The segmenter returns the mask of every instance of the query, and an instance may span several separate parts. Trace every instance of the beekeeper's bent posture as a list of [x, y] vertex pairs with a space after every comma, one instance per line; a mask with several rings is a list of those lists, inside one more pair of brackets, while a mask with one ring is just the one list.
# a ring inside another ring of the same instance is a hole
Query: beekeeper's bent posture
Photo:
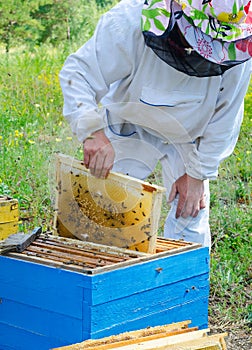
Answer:
[[144, 179], [152, 172], [159, 160], [162, 165], [164, 185], [168, 188], [168, 200], [172, 205], [165, 224], [165, 237], [202, 243], [205, 247], [210, 245], [209, 215], [209, 198], [208, 179], [215, 179], [218, 173], [218, 166], [223, 159], [231, 154], [235, 146], [243, 116], [243, 101], [250, 79], [251, 68], [252, 42], [251, 8], [249, 0], [162, 0], [122, 0], [118, 5], [102, 16], [92, 38], [82, 47], [68, 58], [60, 74], [62, 88], [64, 96], [64, 114], [78, 138], [84, 145], [84, 163], [95, 177], [106, 177], [111, 169]]

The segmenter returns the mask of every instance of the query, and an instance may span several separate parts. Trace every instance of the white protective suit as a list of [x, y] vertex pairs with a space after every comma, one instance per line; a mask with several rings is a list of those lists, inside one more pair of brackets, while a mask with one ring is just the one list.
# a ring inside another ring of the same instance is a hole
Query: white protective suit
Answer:
[[[145, 44], [140, 24], [143, 0], [124, 0], [100, 18], [94, 36], [75, 53], [69, 56], [60, 74], [61, 84], [64, 96], [64, 115], [69, 122], [73, 131], [81, 142], [92, 133], [104, 128], [116, 151], [114, 170], [123, 172], [142, 179], [147, 177], [154, 168], [159, 159], [162, 163], [164, 183], [168, 190], [176, 179], [185, 173], [197, 179], [215, 179], [218, 173], [218, 166], [223, 159], [231, 154], [236, 144], [243, 115], [243, 100], [250, 82], [251, 60], [230, 69], [220, 76], [200, 77], [189, 76], [176, 70], [164, 62]], [[208, 205], [195, 217], [175, 219], [176, 199], [173, 204], [165, 224], [165, 236], [199, 242], [206, 246], [210, 246], [208, 181], [205, 181], [205, 193]], [[97, 107], [101, 101], [102, 107]]]

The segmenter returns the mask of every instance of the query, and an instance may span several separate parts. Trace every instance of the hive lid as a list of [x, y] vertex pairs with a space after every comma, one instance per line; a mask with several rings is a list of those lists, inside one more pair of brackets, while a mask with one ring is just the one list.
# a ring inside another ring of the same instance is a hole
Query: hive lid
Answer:
[[163, 187], [155, 185], [118, 173], [111, 172], [107, 179], [98, 179], [91, 175], [88, 169], [86, 169], [82, 162], [66, 155], [61, 154], [57, 154], [56, 168], [57, 182], [57, 186], [55, 226], [60, 235], [70, 237], [76, 237], [84, 241], [92, 242], [106, 245], [113, 246], [151, 253], [155, 252], [157, 232], [161, 209], [162, 199], [162, 195], [166, 189]]

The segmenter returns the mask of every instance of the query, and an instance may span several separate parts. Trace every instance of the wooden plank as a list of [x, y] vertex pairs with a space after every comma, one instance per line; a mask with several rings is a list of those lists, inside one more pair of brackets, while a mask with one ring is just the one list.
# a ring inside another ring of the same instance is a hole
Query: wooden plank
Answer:
[[93, 276], [93, 284], [94, 288], [93, 293], [93, 305], [95, 305], [103, 303], [136, 293], [142, 292], [166, 285], [174, 283], [180, 280], [188, 279], [201, 274], [209, 273], [209, 252], [208, 248], [201, 248], [199, 249], [185, 252], [175, 255], [152, 260], [132, 265], [131, 268], [122, 268], [114, 270], [109, 273], [98, 274]]
[[[182, 309], [185, 303], [187, 303], [204, 298], [208, 298], [209, 288], [208, 274], [204, 275], [196, 276], [192, 278], [149, 290], [139, 293], [135, 293], [126, 297], [93, 306], [92, 313], [93, 324], [98, 324], [100, 329], [111, 328], [111, 315], [113, 315], [113, 324], [115, 325], [120, 324], [124, 319], [128, 322], [140, 319], [148, 316], [154, 319], [159, 317], [157, 316], [164, 311], [180, 305]], [[104, 290], [104, 292], [110, 293], [109, 292]]]
[[[188, 246], [179, 248], [175, 248], [172, 250], [161, 252], [157, 254], [153, 254], [147, 257], [142, 257], [137, 259], [139, 260], [136, 261], [130, 260], [126, 262], [122, 262], [119, 266], [117, 264], [117, 268], [120, 268], [129, 266], [134, 265], [137, 263], [143, 263], [145, 262], [155, 260], [164, 257], [172, 256], [178, 254], [190, 251], [200, 247], [200, 245], [194, 246]], [[99, 267], [93, 270], [92, 271], [91, 273], [95, 275], [96, 274], [100, 273], [114, 270], [115, 266], [110, 265], [112, 266], [100, 267]]]
[[[120, 347], [114, 348], [114, 350], [224, 350], [219, 340], [224, 338], [227, 334], [225, 333], [212, 336], [208, 336], [204, 335], [204, 332], [200, 334], [201, 330], [196, 332], [189, 333], [185, 335], [181, 334], [182, 335], [177, 335], [147, 342], [138, 343], [133, 347], [132, 345], [128, 345]], [[98, 346], [97, 350], [100, 350]], [[91, 348], [90, 350], [95, 350]]]
[[[91, 290], [91, 280], [85, 275], [62, 270], [34, 263], [18, 260], [3, 256], [0, 256], [0, 274], [1, 296], [3, 298], [14, 300], [20, 303], [28, 305], [82, 319], [83, 290], [86, 290], [85, 299], [88, 295], [88, 291]], [[0, 321], [1, 319], [1, 308], [2, 304], [0, 304]]]
[[220, 341], [221, 347], [222, 350], [227, 350], [226, 341], [225, 343], [224, 337], [225, 337], [229, 334], [225, 333], [222, 338], [221, 336], [219, 340]]
[[109, 338], [107, 344], [101, 344], [94, 342], [89, 342], [89, 341], [69, 346], [59, 348], [56, 350], [80, 350], [84, 349], [93, 350], [107, 350], [111, 349], [118, 350], [224, 350], [220, 341], [224, 342], [224, 337], [228, 335], [226, 333], [220, 334], [213, 336], [207, 336], [206, 332], [209, 330], [202, 330], [200, 331], [194, 331], [167, 336], [161, 337], [157, 339], [152, 339], [144, 341], [137, 339], [132, 339], [117, 343], [116, 342], [111, 344], [109, 342]]
[[[160, 310], [160, 312], [154, 313], [150, 313], [138, 318], [133, 319], [131, 318], [128, 320], [123, 317], [120, 322], [111, 324], [108, 328], [102, 329], [99, 326], [98, 320], [91, 323], [91, 329], [90, 338], [94, 339], [98, 339], [100, 338], [118, 334], [125, 332], [125, 330], [130, 331], [136, 330], [145, 327], [153, 327], [159, 325], [166, 324], [170, 322], [180, 322], [186, 319], [191, 319], [192, 323], [192, 327], [197, 326], [201, 329], [207, 328], [208, 324], [208, 298], [200, 298], [184, 304], [180, 304], [170, 308], [164, 306], [163, 310]], [[129, 313], [134, 313], [134, 309], [129, 309]]]
[[214, 335], [208, 335], [209, 329], [197, 330], [188, 328], [186, 329], [179, 328], [178, 324], [173, 324], [155, 328], [163, 330], [161, 333], [156, 333], [154, 328], [131, 332], [123, 333], [117, 336], [113, 336], [96, 340], [88, 340], [81, 343], [71, 345], [58, 348], [53, 350], [80, 350], [84, 349], [91, 350], [108, 350], [112, 349], [117, 350], [225, 350], [225, 343], [224, 339], [227, 335], [227, 333], [223, 333]]
[[[86, 349], [95, 350], [93, 349], [102, 350], [113, 349], [125, 346], [133, 345], [140, 342], [145, 342], [153, 340], [160, 340], [164, 337], [177, 335], [179, 334], [183, 334], [191, 332], [198, 329], [197, 328], [197, 327], [191, 329], [178, 330], [174, 330], [168, 331], [162, 334], [155, 334], [147, 336], [143, 336], [143, 337], [139, 336], [138, 339], [133, 339], [130, 334], [130, 336], [127, 336], [131, 338], [132, 339], [129, 339], [117, 341], [114, 343], [110, 343], [108, 340], [108, 344], [104, 343], [99, 345], [99, 340], [96, 344], [96, 341], [92, 346], [91, 342], [90, 345], [85, 344], [84, 348]], [[102, 339], [100, 342], [102, 343]]]
[[84, 338], [75, 337], [73, 336], [71, 341], [70, 336], [68, 341], [63, 340], [52, 337], [43, 336], [40, 334], [34, 332], [30, 332], [24, 329], [10, 325], [5, 324], [0, 322], [0, 349], [3, 350], [48, 350], [57, 347], [72, 343], [81, 341]]
[[129, 341], [130, 343], [134, 342], [139, 341], [140, 338], [147, 339], [147, 341], [149, 337], [158, 337], [162, 338], [173, 332], [177, 331], [178, 332], [191, 331], [191, 327], [190, 329], [189, 326], [191, 322], [190, 320], [185, 320], [187, 321], [178, 322], [165, 325], [161, 326], [151, 327], [134, 331], [129, 332], [125, 332], [117, 335], [114, 335], [100, 339], [94, 340], [96, 339], [90, 339], [78, 344], [73, 345], [60, 348], [61, 349], [70, 349], [73, 347], [85, 345], [85, 348], [89, 349], [88, 348], [96, 346], [101, 346], [109, 344], [117, 346], [118, 345], [125, 345], [125, 343]]
[[[193, 331], [185, 333], [183, 332], [179, 334], [169, 336], [157, 339], [153, 339], [146, 341], [148, 342], [143, 342], [139, 341], [135, 342], [135, 346], [133, 347], [140, 347], [138, 348], [149, 349], [154, 347], [152, 346], [160, 346], [158, 347], [176, 344], [182, 342], [180, 341], [188, 340], [190, 341], [196, 339], [205, 335], [207, 330], [201, 330], [199, 331]], [[113, 349], [118, 349], [120, 348], [124, 350], [132, 350], [132, 345], [126, 345], [116, 347]], [[109, 349], [109, 345], [108, 347], [104, 348], [104, 350], [105, 350]], [[99, 349], [100, 350], [98, 347], [97, 350]]]
[[49, 267], [56, 268], [61, 270], [65, 270], [79, 273], [88, 275], [92, 274], [92, 268], [90, 267], [86, 268], [68, 263], [60, 262], [56, 259], [51, 259], [28, 255], [22, 255], [19, 253], [10, 253], [7, 255], [11, 258], [15, 258], [15, 259], [29, 262], [34, 263], [45, 265]]
[[[168, 348], [169, 349], [171, 345], [176, 345], [175, 349], [176, 348], [180, 347], [184, 348], [183, 347], [182, 343], [191, 343], [196, 340], [197, 342], [201, 342], [202, 341], [202, 337], [206, 337], [206, 333], [210, 330], [206, 329], [208, 330], [201, 330], [178, 334], [158, 339], [151, 340], [147, 342], [135, 342], [135, 346], [129, 345], [122, 346], [116, 347], [113, 349], [128, 350], [133, 350], [133, 348], [136, 348], [140, 350], [163, 349]], [[97, 350], [101, 350], [98, 347]], [[91, 349], [89, 350], [95, 350], [93, 349], [95, 348]], [[106, 348], [109, 349], [109, 347]]]
[[2, 323], [13, 327], [22, 329], [31, 333], [39, 334], [43, 337], [58, 339], [68, 343], [69, 338], [81, 339], [82, 335], [82, 319], [72, 317], [64, 315], [28, 305], [19, 303], [2, 297], [1, 310], [1, 321]]
[[[29, 254], [28, 251], [33, 249], [31, 247], [21, 254], [22, 253], [9, 253], [8, 256], [18, 259], [44, 264], [51, 266], [78, 272], [89, 274], [98, 274], [133, 265], [140, 263], [157, 259], [164, 257], [178, 254], [199, 248], [201, 245], [193, 244], [188, 244], [179, 248], [175, 248], [168, 251], [163, 251], [160, 253], [152, 255], [140, 252], [131, 251], [131, 250], [114, 247], [110, 247], [93, 243], [84, 242], [74, 239], [65, 238], [61, 237], [55, 237], [55, 244], [63, 247], [65, 245], [70, 247], [72, 245], [77, 245], [79, 249], [95, 251], [102, 253], [111, 255], [117, 257], [127, 257], [132, 259], [112, 264], [106, 266], [96, 267], [93, 265], [82, 267], [69, 263], [66, 258], [63, 263], [56, 258], [52, 255], [51, 258], [44, 253], [44, 257]], [[46, 235], [41, 235], [42, 238], [45, 239]], [[174, 241], [175, 246], [177, 241]], [[68, 261], [72, 260], [70, 257]], [[168, 243], [165, 239], [164, 242]]]
[[[131, 177], [122, 173], [118, 173], [110, 172], [108, 178], [115, 179], [113, 180], [123, 179], [127, 184], [128, 182], [131, 186], [135, 186], [138, 190], [139, 186], [144, 186], [145, 191], [146, 190], [150, 190], [151, 192], [156, 191], [164, 192], [166, 189], [163, 187], [153, 184], [148, 183], [136, 178]], [[85, 168], [84, 163], [70, 156], [63, 154], [59, 153], [56, 155], [56, 159], [61, 163], [70, 166], [79, 170], [84, 171], [89, 174], [90, 172], [89, 170]]]
[[75, 246], [81, 249], [86, 250], [93, 250], [119, 256], [129, 255], [133, 257], [150, 256], [150, 254], [141, 252], [134, 251], [127, 249], [117, 247], [113, 246], [108, 246], [91, 242], [87, 242], [76, 239], [69, 238], [57, 236], [48, 235], [44, 234], [44, 235], [39, 236], [46, 239], [47, 238], [58, 243], [61, 243], [65, 245], [71, 246]]

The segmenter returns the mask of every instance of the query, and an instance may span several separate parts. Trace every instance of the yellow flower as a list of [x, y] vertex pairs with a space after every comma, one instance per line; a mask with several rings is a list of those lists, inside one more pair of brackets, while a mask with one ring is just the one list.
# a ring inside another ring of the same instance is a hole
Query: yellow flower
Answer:
[[0, 140], [3, 139], [3, 138], [0, 134]]
[[218, 21], [228, 23], [239, 23], [240, 21], [244, 15], [243, 11], [239, 11], [239, 12], [235, 14], [223, 12], [218, 15], [217, 17]]
[[247, 156], [248, 155], [251, 154], [251, 151], [246, 151]]
[[35, 141], [31, 140], [28, 140], [28, 143], [33, 144], [35, 144]]
[[66, 141], [67, 140], [71, 141], [72, 139], [72, 137], [66, 137]]
[[182, 5], [182, 9], [183, 11], [186, 7], [186, 4], [182, 2], [181, 7]]
[[63, 140], [60, 138], [56, 138], [55, 141], [57, 142], [61, 142]]
[[183, 11], [185, 7], [186, 9], [186, 3], [182, 0], [176, 0], [176, 2], [180, 5], [181, 5], [182, 9]]

